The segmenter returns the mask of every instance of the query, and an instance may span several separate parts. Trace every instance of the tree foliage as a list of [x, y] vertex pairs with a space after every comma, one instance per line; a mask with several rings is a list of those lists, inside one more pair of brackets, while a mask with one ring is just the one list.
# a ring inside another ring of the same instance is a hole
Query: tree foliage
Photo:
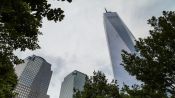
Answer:
[[156, 92], [160, 94], [167, 95], [165, 94], [169, 93], [174, 96], [175, 92], [175, 12], [173, 11], [163, 11], [163, 15], [157, 18], [156, 17], [152, 17], [148, 22], [152, 27], [153, 28], [150, 32], [150, 36], [146, 38], [141, 38], [137, 41], [136, 42], [136, 52], [138, 53], [133, 54], [123, 51], [122, 57], [123, 59], [123, 64], [122, 64], [124, 67], [131, 75], [136, 76], [137, 79], [142, 81], [144, 84], [145, 89], [146, 89], [152, 92]]
[[118, 88], [117, 81], [114, 80], [110, 83], [107, 82], [106, 75], [99, 71], [98, 72], [94, 72], [94, 75], [89, 78], [87, 76], [83, 91], [79, 91], [78, 89], [74, 89], [74, 97], [72, 98], [167, 98], [167, 96], [163, 94], [165, 93], [160, 93], [155, 91], [151, 91], [148, 89], [147, 89], [145, 85], [140, 85], [142, 86], [136, 85], [136, 84], [131, 87], [128, 86], [124, 84], [124, 85], [121, 90]]
[[134, 84], [134, 85], [130, 87], [126, 85], [125, 84], [120, 92], [121, 98], [168, 98], [168, 96], [166, 94], [158, 92], [154, 90], [150, 90], [150, 89], [146, 87], [148, 86], [146, 86], [142, 84], [143, 85], [138, 85]]
[[15, 73], [14, 75], [14, 70], [12, 66], [12, 64], [11, 64], [5, 63], [7, 64], [0, 64], [0, 98], [13, 98], [11, 97], [15, 95], [16, 94], [12, 92], [14, 89], [17, 83], [17, 77]]
[[[63, 12], [65, 12], [60, 8], [56, 8], [52, 9], [50, 4], [47, 3], [47, 0], [0, 0], [1, 4], [0, 2], [0, 56], [2, 57], [4, 56], [11, 60], [14, 63], [19, 63], [16, 61], [18, 61], [17, 57], [13, 55], [13, 51], [19, 49], [22, 51], [24, 51], [27, 49], [34, 50], [39, 48], [39, 45], [37, 44], [38, 40], [38, 35], [42, 34], [41, 33], [39, 30], [39, 29], [42, 25], [42, 21], [43, 17], [45, 17], [49, 20], [54, 20], [56, 23], [59, 19], [60, 22], [62, 20], [64, 16]], [[70, 0], [67, 1], [71, 2]]]
[[[54, 22], [61, 21], [64, 17], [64, 11], [60, 8], [51, 8], [51, 4], [48, 3], [47, 0], [0, 0], [0, 98], [10, 98], [11, 94], [13, 96], [12, 91], [14, 88], [17, 81], [16, 75], [14, 74], [13, 65], [21, 63], [21, 61], [18, 57], [14, 55], [13, 51], [18, 49], [22, 51], [25, 51], [26, 49], [33, 50], [38, 49], [40, 48], [38, 44], [38, 35], [39, 35], [43, 34], [38, 29], [42, 27], [42, 20], [45, 16], [49, 21], [56, 21]], [[71, 2], [71, 0], [66, 1]], [[66, 0], [61, 0], [64, 1]]]
[[106, 78], [105, 74], [101, 73], [103, 72], [97, 71], [99, 72], [94, 72], [94, 75], [89, 78], [87, 77], [84, 87], [84, 90], [83, 91], [75, 90], [73, 91], [75, 91], [74, 98], [119, 98], [119, 91], [116, 81], [111, 82], [113, 83], [108, 83]]

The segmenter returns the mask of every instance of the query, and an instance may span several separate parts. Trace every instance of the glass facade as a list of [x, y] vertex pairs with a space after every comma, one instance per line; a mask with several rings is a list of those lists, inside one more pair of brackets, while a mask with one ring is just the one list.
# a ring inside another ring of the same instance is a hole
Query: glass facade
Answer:
[[82, 91], [84, 86], [85, 82], [86, 75], [80, 72], [75, 70], [76, 71], [74, 71], [65, 77], [63, 82], [62, 83], [61, 87], [60, 96], [59, 98], [73, 98], [74, 89], [81, 91]]
[[15, 90], [16, 93], [18, 93], [16, 97], [17, 98], [49, 98], [49, 96], [47, 94], [48, 87], [50, 82], [51, 76], [52, 75], [51, 66], [47, 61], [42, 58], [38, 56], [32, 55], [34, 56], [28, 57], [29, 58], [25, 59], [25, 63], [23, 64], [18, 65], [15, 67], [15, 71], [18, 77], [18, 81], [19, 80]]
[[121, 50], [123, 50], [123, 49], [131, 53], [134, 53], [135, 49], [134, 46], [135, 42], [135, 38], [134, 37], [127, 27], [120, 18], [118, 14], [115, 12], [105, 12], [103, 16], [104, 20], [104, 24], [106, 35], [106, 36], [108, 43], [108, 47], [110, 55], [113, 70], [114, 78], [117, 80], [120, 87], [125, 83], [130, 86], [134, 84], [138, 84], [138, 81], [126, 71], [124, 69], [122, 65], [120, 64], [122, 63]]

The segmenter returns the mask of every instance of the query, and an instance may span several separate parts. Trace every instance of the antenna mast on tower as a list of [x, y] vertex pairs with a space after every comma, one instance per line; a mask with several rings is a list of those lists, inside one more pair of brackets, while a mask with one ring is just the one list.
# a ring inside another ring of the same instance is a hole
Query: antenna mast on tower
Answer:
[[106, 14], [108, 12], [106, 8], [105, 7]]

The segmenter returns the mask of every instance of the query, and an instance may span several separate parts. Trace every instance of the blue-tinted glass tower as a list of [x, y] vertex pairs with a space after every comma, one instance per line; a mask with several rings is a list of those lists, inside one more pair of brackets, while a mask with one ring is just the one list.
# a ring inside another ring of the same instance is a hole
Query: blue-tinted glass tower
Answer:
[[82, 91], [84, 87], [86, 75], [85, 74], [75, 70], [76, 71], [74, 71], [65, 77], [63, 82], [62, 83], [61, 87], [60, 96], [59, 98], [73, 98], [74, 90], [77, 90]]
[[115, 12], [108, 12], [106, 11], [103, 16], [104, 20], [104, 24], [108, 46], [109, 51], [112, 65], [113, 73], [115, 78], [118, 82], [118, 84], [122, 86], [123, 83], [127, 83], [126, 84], [131, 86], [132, 84], [136, 84], [138, 83], [135, 77], [129, 75], [127, 71], [125, 71], [123, 66], [119, 64], [123, 63], [122, 62], [121, 51], [123, 49], [131, 53], [134, 53], [135, 49], [134, 46], [135, 42], [135, 38], [134, 37], [130, 31], [120, 18], [118, 14]]

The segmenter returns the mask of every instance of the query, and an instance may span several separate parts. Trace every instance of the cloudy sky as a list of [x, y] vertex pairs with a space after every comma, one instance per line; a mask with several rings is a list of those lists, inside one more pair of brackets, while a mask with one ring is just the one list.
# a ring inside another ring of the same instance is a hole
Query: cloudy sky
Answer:
[[104, 8], [110, 11], [117, 12], [122, 19], [136, 38], [137, 39], [140, 37], [145, 37], [149, 35], [148, 30], [151, 28], [147, 24], [147, 20], [152, 16], [160, 16], [163, 10], [175, 10], [175, 0], [75, 0], [71, 3], [65, 2], [59, 2], [56, 0], [49, 0], [53, 7], [61, 7], [65, 12], [66, 16], [62, 22], [58, 22], [56, 23], [48, 21], [45, 18], [43, 21], [43, 27], [40, 29], [43, 33], [43, 35], [39, 36], [39, 44], [41, 47], [41, 49], [34, 51], [16, 52], [20, 58], [26, 58], [26, 57], [34, 54], [42, 57], [46, 59], [52, 66], [53, 73], [48, 92], [51, 98], [59, 98], [61, 83], [66, 75], [74, 70], [78, 70], [91, 76], [94, 70], [100, 70], [104, 72], [107, 76], [107, 78], [112, 79], [113, 77], [112, 73], [111, 64], [109, 57], [108, 49], [105, 35], [103, 23], [103, 13], [105, 12]]

